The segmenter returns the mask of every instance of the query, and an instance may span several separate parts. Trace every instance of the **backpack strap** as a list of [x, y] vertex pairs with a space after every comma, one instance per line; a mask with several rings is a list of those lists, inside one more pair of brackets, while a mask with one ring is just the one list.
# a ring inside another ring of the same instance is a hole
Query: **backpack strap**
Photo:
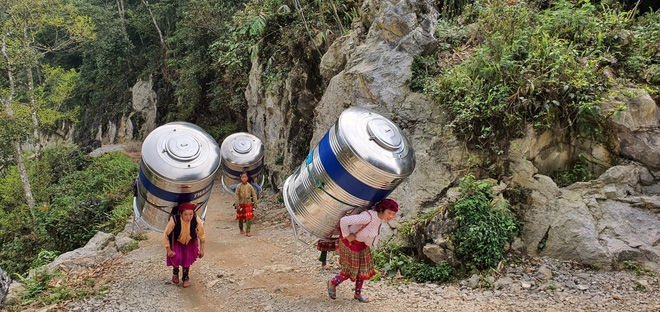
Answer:
[[373, 218], [371, 214], [367, 210], [369, 217], [370, 215], [370, 218], [369, 222], [363, 225], [359, 230], [354, 233], [356, 235], [361, 231], [367, 226], [370, 224]]
[[169, 234], [170, 240], [170, 248], [173, 248], [175, 238], [174, 240], [174, 234], [176, 227], [177, 224], [176, 219], [176, 215], [171, 215], [171, 218], [173, 218], [174, 224], [175, 224], [173, 228], [171, 233]]

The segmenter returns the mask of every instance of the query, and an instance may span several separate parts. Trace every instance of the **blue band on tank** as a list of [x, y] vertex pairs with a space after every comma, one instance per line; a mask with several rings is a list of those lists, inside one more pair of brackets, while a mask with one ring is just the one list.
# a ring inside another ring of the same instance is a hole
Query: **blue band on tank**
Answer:
[[[233, 176], [240, 177], [242, 170], [241, 172], [233, 170], [228, 167], [223, 163], [222, 166], [223, 170]], [[251, 177], [260, 172], [263, 168], [263, 163], [256, 168], [247, 172], [247, 174]]]
[[392, 190], [385, 190], [374, 188], [362, 182], [349, 173], [340, 163], [333, 152], [330, 145], [329, 132], [328, 132], [319, 143], [318, 147], [320, 160], [328, 176], [342, 189], [355, 197], [366, 201], [377, 202], [386, 197], [390, 194]]
[[190, 193], [175, 193], [164, 190], [154, 185], [146, 176], [140, 166], [139, 175], [139, 179], [141, 184], [146, 190], [150, 194], [162, 200], [169, 202], [181, 203], [188, 202], [192, 202], [199, 199], [211, 191], [213, 187], [213, 180], [209, 185], [202, 189], [198, 191]]

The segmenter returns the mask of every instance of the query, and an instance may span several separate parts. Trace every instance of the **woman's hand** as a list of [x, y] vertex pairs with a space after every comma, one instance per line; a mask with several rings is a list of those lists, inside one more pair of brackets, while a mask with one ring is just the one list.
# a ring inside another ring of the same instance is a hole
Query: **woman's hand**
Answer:
[[204, 254], [204, 249], [200, 249], [198, 254], [198, 258], [203, 258]]
[[170, 257], [174, 257], [176, 254], [173, 250], [169, 249], [167, 251], [167, 256]]
[[352, 243], [355, 239], [356, 241], [356, 235], [354, 233], [350, 233], [352, 234], [349, 234], [346, 238], [349, 243]]

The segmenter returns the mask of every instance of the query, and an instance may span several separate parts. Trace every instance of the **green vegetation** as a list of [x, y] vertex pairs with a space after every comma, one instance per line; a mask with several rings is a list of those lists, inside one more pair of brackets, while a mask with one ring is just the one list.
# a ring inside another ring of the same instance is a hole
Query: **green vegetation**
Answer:
[[644, 274], [651, 276], [655, 276], [657, 274], [653, 271], [645, 268], [641, 265], [635, 261], [629, 260], [625, 261], [624, 262], [624, 268], [626, 271], [633, 272], [636, 276], [640, 276]]
[[[603, 118], [600, 114], [601, 95], [615, 83], [626, 82], [647, 83], [652, 94], [658, 91], [658, 65], [653, 60], [660, 35], [660, 14], [656, 13], [633, 19], [629, 13], [603, 5], [596, 5], [587, 0], [571, 1], [553, 1], [550, 8], [539, 10], [525, 2], [491, 1], [487, 3], [476, 1], [465, 9], [462, 27], [455, 23], [440, 21], [436, 34], [441, 48], [438, 54], [418, 59], [413, 67], [414, 73], [410, 87], [420, 89], [432, 96], [439, 105], [451, 113], [452, 119], [448, 126], [474, 147], [485, 150], [495, 157], [504, 154], [511, 139], [522, 135], [524, 125], [531, 123], [541, 130], [556, 126], [568, 129], [572, 137], [587, 137], [598, 140], [604, 139]], [[622, 81], [611, 81], [602, 72], [608, 68], [616, 71]], [[451, 55], [453, 59], [442, 58], [441, 55]], [[458, 56], [462, 62], [453, 61]]]
[[[411, 248], [406, 248], [394, 243], [390, 243], [374, 252], [374, 263], [376, 267], [381, 273], [377, 278], [381, 278], [381, 275], [390, 278], [394, 277], [399, 273], [407, 280], [418, 282], [441, 281], [450, 281], [453, 277], [454, 269], [448, 263], [434, 264], [430, 264], [423, 259], [414, 256]], [[444, 210], [435, 208], [418, 215], [415, 219], [402, 223], [398, 229], [398, 235], [411, 245], [415, 245], [419, 229], [424, 229], [429, 222]]]
[[573, 164], [569, 170], [559, 172], [552, 176], [557, 185], [561, 187], [569, 185], [578, 182], [587, 181], [592, 179], [593, 175], [590, 169], [589, 169], [587, 161], [584, 158], [584, 154], [579, 154], [577, 161]]
[[[452, 279], [453, 268], [446, 263], [435, 265], [417, 261], [412, 257], [406, 255], [402, 247], [395, 244], [390, 244], [382, 248], [376, 250], [373, 254], [375, 267], [385, 276], [390, 278], [395, 277], [398, 272], [406, 279], [417, 282], [442, 281], [448, 281]], [[375, 278], [380, 279], [380, 274]]]
[[45, 149], [41, 157], [29, 163], [28, 170], [38, 207], [34, 221], [31, 217], [20, 184], [20, 179], [15, 166], [6, 168], [0, 172], [0, 259], [0, 267], [10, 274], [26, 274], [27, 270], [47, 263], [60, 254], [83, 246], [99, 231], [117, 233], [122, 230], [132, 213], [132, 191], [130, 187], [133, 178], [137, 172], [137, 166], [123, 153], [115, 152], [92, 159], [71, 146]]
[[[97, 0], [83, 1], [75, 0], [76, 6], [97, 25], [97, 40], [86, 43], [80, 54], [71, 53], [51, 60], [65, 67], [80, 70], [80, 78], [72, 97], [65, 103], [71, 107], [78, 106], [82, 107], [80, 127], [84, 132], [93, 128], [102, 119], [118, 120], [131, 112], [131, 88], [138, 79], [151, 81], [158, 97], [159, 123], [178, 120], [190, 121], [200, 126], [220, 142], [228, 135], [237, 131], [245, 131], [247, 126], [245, 90], [254, 60], [258, 59], [262, 91], [267, 94], [276, 94], [283, 91], [285, 79], [291, 79], [295, 88], [309, 88], [309, 92], [320, 99], [322, 92], [319, 83], [321, 79], [315, 68], [330, 42], [346, 32], [354, 18], [359, 17], [359, 3], [350, 1], [316, 1], [306, 2], [233, 0], [229, 1], [194, 0], [123, 1], [113, 2]], [[143, 122], [142, 116], [134, 115], [131, 120], [138, 126]], [[310, 116], [304, 112], [296, 112], [295, 120]], [[122, 2], [121, 9], [115, 6]]]
[[453, 208], [459, 224], [455, 234], [455, 254], [469, 268], [484, 269], [495, 268], [503, 258], [505, 244], [517, 234], [518, 228], [518, 223], [508, 208], [508, 202], [502, 202], [496, 206], [491, 206], [494, 202], [491, 190], [492, 184], [486, 181], [475, 181], [473, 176], [469, 175], [460, 180], [460, 187], [462, 195], [456, 202]]
[[660, 81], [660, 65], [654, 57], [659, 50], [658, 45], [660, 41], [660, 11], [655, 11], [636, 18], [629, 22], [629, 26], [630, 36], [626, 37], [632, 41], [621, 52], [624, 62], [625, 76], [634, 81], [644, 84], [648, 84], [650, 94], [658, 95]]
[[374, 263], [383, 276], [392, 278], [399, 273], [406, 279], [418, 282], [435, 281], [448, 281], [455, 277], [460, 277], [475, 270], [492, 270], [504, 259], [505, 251], [505, 245], [519, 233], [519, 222], [509, 209], [509, 201], [497, 201], [492, 194], [492, 182], [481, 180], [476, 182], [474, 176], [468, 175], [459, 182], [461, 195], [450, 209], [458, 223], [455, 233], [448, 233], [448, 239], [454, 246], [453, 252], [461, 262], [460, 266], [453, 267], [445, 262], [438, 265], [428, 264], [428, 259], [420, 255], [414, 256], [415, 252], [420, 253], [424, 245], [430, 242], [426, 234], [429, 223], [440, 215], [445, 209], [433, 209], [419, 215], [413, 220], [402, 223], [398, 230], [398, 236], [405, 241], [406, 245], [415, 247], [403, 247], [394, 243], [390, 243], [374, 252]]

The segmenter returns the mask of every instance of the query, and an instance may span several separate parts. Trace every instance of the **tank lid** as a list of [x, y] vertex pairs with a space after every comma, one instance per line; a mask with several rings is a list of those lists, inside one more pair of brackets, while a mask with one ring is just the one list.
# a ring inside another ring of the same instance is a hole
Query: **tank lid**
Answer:
[[167, 138], [167, 141], [165, 145], [166, 150], [170, 155], [173, 158], [180, 161], [188, 161], [194, 159], [199, 156], [200, 150], [200, 144], [195, 138], [190, 135], [183, 133], [177, 133], [175, 128], [173, 135]]
[[252, 141], [244, 137], [240, 137], [233, 141], [232, 146], [235, 151], [241, 154], [247, 154], [252, 148]]
[[149, 170], [164, 179], [175, 181], [194, 181], [206, 178], [214, 174], [219, 169], [220, 161], [220, 150], [215, 140], [199, 126], [186, 122], [170, 122], [155, 129], [146, 137], [142, 144], [142, 164], [147, 166]]
[[415, 155], [411, 143], [402, 131], [389, 119], [375, 111], [365, 107], [353, 106], [348, 108], [341, 113], [333, 131], [337, 139], [337, 148], [341, 153], [344, 148], [349, 148], [356, 157], [361, 160], [363, 165], [367, 165], [376, 170], [398, 177], [406, 177], [412, 173], [416, 164]]
[[244, 132], [238, 132], [227, 136], [223, 141], [220, 147], [220, 151], [223, 165], [240, 173], [246, 167], [250, 167], [256, 164], [260, 164], [263, 162], [264, 150], [264, 145], [260, 139], [254, 135]]
[[370, 139], [375, 141], [379, 145], [384, 148], [388, 150], [394, 151], [399, 149], [403, 143], [401, 135], [396, 127], [393, 123], [386, 119], [381, 117], [376, 117], [368, 122], [367, 126], [367, 130], [370, 136]]

